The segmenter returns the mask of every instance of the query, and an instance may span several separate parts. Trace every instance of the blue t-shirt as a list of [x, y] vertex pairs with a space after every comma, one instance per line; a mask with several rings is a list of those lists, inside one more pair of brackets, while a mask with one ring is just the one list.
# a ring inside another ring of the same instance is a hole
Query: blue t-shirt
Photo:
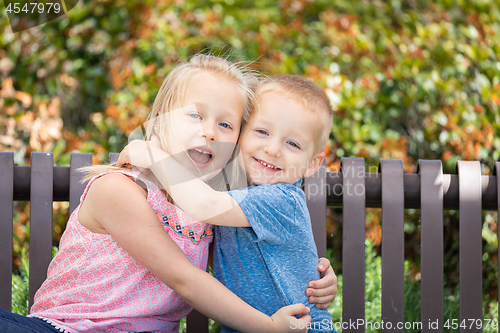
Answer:
[[[294, 184], [261, 185], [228, 192], [239, 204], [252, 227], [232, 227], [216, 226], [213, 265], [214, 276], [239, 297], [253, 307], [270, 316], [282, 307], [297, 303], [303, 303], [311, 309], [309, 314], [312, 318], [310, 332], [337, 332], [332, 328], [331, 317], [328, 311], [315, 308], [313, 304], [309, 303], [305, 291], [310, 281], [319, 279], [319, 273], [317, 269], [318, 258], [304, 193], [300, 188], [301, 180]], [[236, 332], [224, 326], [223, 332]]]

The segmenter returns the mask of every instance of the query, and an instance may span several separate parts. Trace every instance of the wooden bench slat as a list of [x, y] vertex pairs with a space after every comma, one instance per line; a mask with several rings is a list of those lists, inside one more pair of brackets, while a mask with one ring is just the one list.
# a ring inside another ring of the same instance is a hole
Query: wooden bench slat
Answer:
[[[363, 158], [342, 158], [341, 170], [343, 177], [343, 241], [342, 257], [343, 269], [343, 299], [350, 300], [343, 303], [342, 318], [344, 323], [358, 322], [358, 320], [365, 320], [365, 192], [365, 163]], [[349, 325], [342, 332], [365, 332], [365, 325], [358, 325], [354, 328]]]
[[392, 328], [388, 323], [381, 332], [399, 332], [403, 333], [403, 328], [399, 329], [396, 328], [396, 324], [404, 322], [404, 193], [403, 164], [401, 160], [397, 160], [381, 159], [380, 164], [382, 195], [382, 320], [386, 323], [391, 322]]
[[[494, 176], [496, 176], [497, 198], [497, 226], [500, 224], [500, 218], [498, 218], [500, 215], [500, 162], [495, 162]], [[500, 240], [500, 228], [497, 227], [497, 235], [497, 239]], [[500, 296], [500, 279], [497, 279], [498, 287], [498, 293]], [[500, 258], [500, 246], [497, 246], [498, 250], [497, 251], [498, 258]], [[497, 260], [498, 266], [498, 270], [500, 273], [500, 260]], [[498, 321], [500, 324], [500, 312], [499, 310], [498, 317]]]
[[327, 204], [326, 201], [326, 163], [324, 160], [323, 163], [315, 174], [310, 177], [304, 179], [304, 194], [305, 192], [307, 206], [310, 214], [314, 239], [319, 257], [326, 257], [326, 223]]
[[460, 327], [460, 332], [482, 332], [482, 329], [478, 329], [473, 325], [469, 327], [470, 323], [469, 320], [482, 320], [482, 217], [481, 194], [481, 169], [478, 161], [458, 161], [459, 188], [460, 202], [459, 225], [459, 250], [460, 272], [460, 321], [465, 320], [467, 328]]
[[186, 329], [187, 333], [208, 333], [209, 331], [208, 318], [196, 310], [194, 308], [188, 315], [186, 318], [186, 322], [187, 326]]
[[0, 156], [0, 254], [0, 308], [10, 311], [12, 299], [11, 295], [12, 291], [12, 248], [13, 226], [13, 195], [14, 173], [14, 164], [13, 153], [2, 153]]
[[[419, 175], [415, 174], [404, 174], [404, 187], [405, 209], [420, 209], [420, 182]], [[381, 183], [380, 174], [372, 172], [367, 172], [365, 178], [366, 208], [381, 208]], [[443, 177], [444, 210], [459, 210], [458, 179], [458, 175], [454, 174], [444, 174]], [[342, 207], [342, 174], [341, 172], [327, 172], [327, 205], [334, 207]], [[482, 189], [482, 206], [483, 210], [498, 210], [496, 180], [495, 176], [482, 175], [481, 177]]]
[[33, 306], [34, 295], [47, 277], [47, 269], [52, 258], [52, 227], [53, 207], [52, 203], [53, 193], [53, 157], [52, 153], [45, 153], [33, 152], [31, 155], [31, 179], [30, 212], [30, 237], [29, 256], [30, 260], [29, 291], [29, 307]]
[[92, 165], [92, 153], [71, 153], [70, 157], [70, 208], [69, 213], [71, 214], [76, 208], [80, 202], [80, 198], [88, 182], [81, 183], [84, 174], [76, 170], [81, 167]]
[[112, 164], [117, 162], [119, 155], [119, 153], [110, 153], [109, 156], [109, 163]]
[[[443, 237], [443, 179], [442, 164], [440, 160], [420, 160], [419, 163], [421, 190], [421, 312], [422, 332], [432, 332], [436, 333], [443, 332], [443, 255], [444, 250]], [[428, 323], [434, 323], [438, 320], [438, 327], [429, 327]]]

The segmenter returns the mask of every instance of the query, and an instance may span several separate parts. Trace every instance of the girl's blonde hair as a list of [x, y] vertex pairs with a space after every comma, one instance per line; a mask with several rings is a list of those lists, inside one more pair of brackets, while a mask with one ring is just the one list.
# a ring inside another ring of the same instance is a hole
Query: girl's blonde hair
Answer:
[[[255, 103], [254, 92], [258, 82], [257, 76], [251, 71], [246, 70], [245, 66], [240, 63], [234, 63], [222, 58], [208, 54], [196, 54], [188, 62], [177, 65], [164, 80], [155, 99], [152, 110], [148, 116], [146, 126], [146, 138], [150, 139], [153, 134], [158, 136], [164, 149], [168, 151], [167, 133], [169, 119], [168, 112], [173, 110], [175, 104], [182, 105], [182, 101], [190, 79], [201, 72], [209, 72], [220, 75], [233, 80], [238, 87], [246, 101], [241, 126], [247, 121]], [[208, 182], [214, 189], [223, 190], [241, 187], [243, 183], [244, 173], [235, 158], [239, 149], [235, 149], [232, 156], [220, 175], [214, 177]], [[78, 170], [85, 173], [84, 181], [104, 172], [124, 169], [111, 165], [94, 165], [80, 168]]]

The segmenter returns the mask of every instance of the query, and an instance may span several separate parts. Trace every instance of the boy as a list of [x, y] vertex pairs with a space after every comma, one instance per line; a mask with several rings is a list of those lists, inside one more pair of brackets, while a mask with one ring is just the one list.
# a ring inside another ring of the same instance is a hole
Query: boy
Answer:
[[[194, 179], [175, 159], [163, 157], [154, 152], [155, 160], [162, 159], [149, 167], [181, 209], [195, 219], [216, 225], [213, 267], [215, 277], [239, 297], [255, 308], [269, 315], [286, 305], [303, 303], [311, 309], [310, 332], [334, 332], [329, 311], [316, 309], [302, 292], [310, 280], [318, 280], [319, 274], [316, 268], [318, 260], [304, 193], [300, 188], [302, 177], [308, 177], [316, 172], [324, 158], [324, 151], [332, 125], [332, 110], [326, 94], [312, 82], [298, 76], [280, 75], [264, 81], [256, 91], [257, 106], [244, 128], [240, 138], [240, 150], [250, 187], [226, 192], [217, 192], [198, 179]], [[133, 164], [147, 166], [142, 163], [132, 159]], [[235, 332], [229, 328], [224, 327], [224, 332]], [[291, 327], [298, 324], [292, 320]]]
[[[303, 295], [302, 289], [311, 280], [316, 279], [318, 273], [315, 268], [317, 255], [304, 193], [300, 188], [302, 177], [308, 177], [316, 172], [324, 158], [324, 151], [332, 125], [332, 110], [328, 99], [323, 91], [308, 80], [297, 76], [281, 75], [267, 80], [257, 89], [256, 96], [259, 107], [246, 124], [240, 139], [240, 148], [250, 185], [257, 185], [246, 189], [227, 192], [238, 202], [242, 214], [239, 218], [247, 220], [252, 228], [216, 227], [213, 264], [214, 276], [233, 292], [252, 306], [266, 314], [273, 313], [282, 306], [301, 302], [310, 307], [312, 320], [309, 332], [334, 332], [328, 311], [314, 308]], [[228, 328], [224, 328], [224, 332], [234, 332]]]

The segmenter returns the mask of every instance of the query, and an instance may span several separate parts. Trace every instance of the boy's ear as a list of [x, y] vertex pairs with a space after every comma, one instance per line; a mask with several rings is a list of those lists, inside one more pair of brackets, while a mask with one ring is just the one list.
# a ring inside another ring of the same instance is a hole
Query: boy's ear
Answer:
[[309, 177], [311, 176], [318, 170], [322, 163], [325, 158], [325, 153], [323, 152], [321, 152], [315, 156], [310, 163], [304, 175], [304, 177]]

